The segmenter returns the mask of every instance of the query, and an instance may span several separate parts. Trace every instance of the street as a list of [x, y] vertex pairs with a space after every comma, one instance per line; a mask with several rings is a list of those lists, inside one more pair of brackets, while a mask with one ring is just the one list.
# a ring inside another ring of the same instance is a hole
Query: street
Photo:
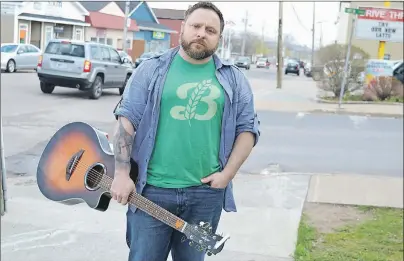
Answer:
[[[294, 109], [305, 104], [315, 103], [317, 89], [308, 77], [290, 75], [284, 76], [283, 89], [276, 89], [276, 75], [274, 70], [252, 68], [245, 72], [250, 82], [257, 102], [282, 104], [292, 108], [257, 109], [261, 123], [261, 140], [234, 180], [234, 188], [237, 204], [237, 213], [223, 212], [219, 231], [232, 236], [221, 253], [206, 260], [219, 261], [292, 261], [302, 209], [307, 195], [311, 201], [320, 202], [332, 189], [317, 185], [327, 183], [324, 173], [338, 173], [338, 181], [331, 184], [357, 184], [348, 180], [346, 175], [354, 174], [378, 175], [384, 177], [378, 184], [386, 198], [400, 194], [400, 190], [388, 188], [393, 194], [384, 193], [386, 176], [402, 177], [402, 156], [403, 133], [402, 119], [304, 112]], [[2, 219], [1, 241], [2, 261], [49, 261], [53, 260], [82, 261], [126, 260], [128, 252], [125, 241], [125, 208], [112, 201], [107, 212], [96, 211], [83, 204], [68, 206], [47, 200], [38, 189], [35, 176], [39, 158], [49, 138], [64, 124], [74, 121], [83, 121], [110, 133], [115, 121], [112, 112], [119, 99], [118, 90], [109, 90], [98, 100], [91, 100], [76, 90], [58, 88], [49, 96], [40, 91], [36, 73], [1, 74], [1, 100], [7, 172], [8, 213]], [[315, 172], [320, 173], [313, 189], [309, 189], [311, 176], [303, 172]], [[274, 175], [279, 171], [296, 172], [292, 175]], [[372, 195], [376, 190], [365, 186], [370, 191], [364, 195]], [[330, 198], [337, 202], [340, 197], [333, 194]], [[362, 200], [364, 194], [359, 190], [359, 196]], [[374, 196], [378, 199], [381, 195], [380, 191]]]
[[[295, 111], [257, 110], [261, 123], [261, 140], [240, 171], [246, 173], [262, 173], [270, 165], [278, 165], [283, 172], [331, 173], [402, 176], [403, 140], [403, 130], [402, 119], [370, 117], [366, 116], [306, 113]], [[118, 90], [109, 90], [98, 100], [89, 100], [79, 91], [57, 87], [52, 95], [44, 95], [39, 88], [39, 82], [35, 73], [23, 73], [1, 74], [2, 96], [2, 110], [4, 130], [5, 150], [8, 171], [18, 175], [33, 175], [41, 152], [47, 141], [56, 130], [71, 121], [84, 121], [108, 132], [112, 129], [114, 121], [112, 112], [119, 99]], [[249, 71], [243, 70], [249, 79], [254, 92], [256, 101], [275, 102], [283, 101], [289, 104], [313, 103], [316, 97], [316, 89], [310, 79], [304, 76], [284, 75], [283, 82], [285, 88], [276, 90], [276, 69], [257, 69], [253, 66]]]

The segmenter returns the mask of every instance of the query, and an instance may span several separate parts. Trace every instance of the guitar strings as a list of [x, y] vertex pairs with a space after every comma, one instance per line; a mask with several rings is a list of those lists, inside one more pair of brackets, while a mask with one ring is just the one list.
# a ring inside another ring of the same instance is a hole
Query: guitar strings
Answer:
[[[144, 197], [142, 197], [137, 193], [133, 191], [130, 194], [128, 198], [131, 203], [136, 205], [136, 199], [139, 203], [143, 204], [145, 209], [153, 213], [148, 213], [159, 220], [157, 214], [159, 213], [165, 217], [163, 222], [170, 226], [175, 228], [180, 231], [183, 226], [188, 223], [178, 217]], [[90, 169], [87, 174], [87, 179], [95, 184], [95, 185], [107, 190], [110, 191], [110, 187], [113, 179], [110, 177], [93, 169]], [[74, 165], [73, 169], [77, 169], [82, 171], [86, 171], [90, 167], [79, 163], [81, 161], [77, 161]], [[181, 226], [178, 228], [176, 228], [177, 221], [181, 222]], [[144, 211], [142, 207], [139, 208]]]

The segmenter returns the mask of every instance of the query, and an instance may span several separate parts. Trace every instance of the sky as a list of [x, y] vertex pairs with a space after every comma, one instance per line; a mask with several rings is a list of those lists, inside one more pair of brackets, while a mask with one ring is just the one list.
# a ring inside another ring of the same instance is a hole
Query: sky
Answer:
[[[213, 1], [221, 10], [224, 16], [225, 20], [231, 20], [237, 24], [236, 30], [243, 30], [244, 26], [242, 20], [246, 15], [246, 11], [248, 11], [249, 23], [252, 26], [248, 29], [261, 34], [263, 26], [265, 24], [265, 38], [269, 38], [276, 39], [278, 27], [278, 2], [217, 2]], [[313, 18], [313, 2], [283, 2], [283, 34], [292, 34], [300, 44], [311, 47], [312, 39], [312, 35], [311, 31]], [[336, 39], [337, 27], [334, 23], [337, 19], [339, 12], [339, 2], [316, 2], [316, 12], [315, 12], [317, 24], [316, 23], [315, 46], [318, 46], [320, 42], [320, 31], [322, 31], [322, 41], [323, 45], [331, 43]], [[147, 1], [152, 8], [187, 9], [188, 6], [197, 2], [165, 2]]]

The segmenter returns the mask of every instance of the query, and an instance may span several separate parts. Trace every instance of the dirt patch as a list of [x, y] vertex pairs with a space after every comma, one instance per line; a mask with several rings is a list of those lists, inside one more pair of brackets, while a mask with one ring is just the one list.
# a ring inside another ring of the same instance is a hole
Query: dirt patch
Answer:
[[308, 224], [316, 228], [319, 233], [330, 233], [339, 228], [343, 227], [347, 225], [354, 225], [358, 223], [361, 223], [372, 218], [372, 214], [359, 210], [356, 206], [338, 205], [330, 204], [310, 203], [306, 202], [303, 211], [307, 217]]

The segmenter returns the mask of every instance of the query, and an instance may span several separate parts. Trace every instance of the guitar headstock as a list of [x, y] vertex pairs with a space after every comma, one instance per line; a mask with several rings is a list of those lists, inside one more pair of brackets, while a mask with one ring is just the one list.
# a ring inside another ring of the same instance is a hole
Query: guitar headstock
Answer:
[[209, 256], [213, 254], [215, 255], [222, 251], [225, 243], [231, 236], [225, 236], [212, 233], [212, 228], [209, 223], [202, 222], [198, 225], [194, 224], [188, 224], [183, 232], [190, 241], [189, 245], [195, 247], [199, 251], [205, 251], [207, 254]]

